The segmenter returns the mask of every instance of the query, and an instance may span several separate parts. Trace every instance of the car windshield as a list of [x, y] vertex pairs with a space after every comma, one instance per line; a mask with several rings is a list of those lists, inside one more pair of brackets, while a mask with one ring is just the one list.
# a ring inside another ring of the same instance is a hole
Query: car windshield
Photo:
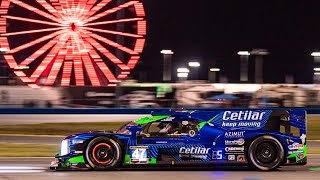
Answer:
[[135, 126], [137, 125], [133, 122], [129, 122], [129, 123], [123, 125], [117, 132], [119, 134], [128, 134], [128, 135], [132, 133], [128, 130], [127, 129], [128, 126]]

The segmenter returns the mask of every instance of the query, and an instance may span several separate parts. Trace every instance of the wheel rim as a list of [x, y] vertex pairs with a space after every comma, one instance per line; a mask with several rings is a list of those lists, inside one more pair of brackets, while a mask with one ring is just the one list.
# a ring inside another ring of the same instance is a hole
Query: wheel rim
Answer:
[[103, 165], [110, 163], [113, 157], [114, 152], [113, 151], [110, 145], [109, 145], [105, 143], [99, 143], [101, 144], [97, 144], [92, 151], [92, 156], [94, 160], [95, 161], [100, 164], [105, 164]]
[[264, 143], [260, 143], [257, 147], [256, 154], [257, 160], [262, 164], [269, 164], [273, 162], [277, 158], [277, 154], [275, 145], [273, 143], [265, 142]]
[[[62, 0], [57, 2], [40, 0], [2, 0], [0, 7], [0, 41], [1, 47], [8, 50], [4, 57], [8, 64], [15, 74], [26, 84], [32, 87], [37, 87], [40, 85], [50, 86], [55, 85], [67, 86], [71, 85], [82, 86], [86, 85], [99, 86], [114, 86], [129, 75], [131, 70], [136, 66], [144, 47], [146, 31], [145, 11], [142, 3], [138, 1], [129, 1], [119, 5], [115, 4], [116, 0], [100, 0], [96, 5], [90, 0]], [[119, 11], [123, 11], [127, 17], [119, 18], [113, 15]], [[119, 31], [115, 28], [119, 23], [125, 27], [123, 31]], [[114, 53], [117, 49], [123, 54], [122, 58]], [[117, 43], [118, 39], [121, 39], [122, 43]], [[17, 13], [25, 10], [26, 13]]]

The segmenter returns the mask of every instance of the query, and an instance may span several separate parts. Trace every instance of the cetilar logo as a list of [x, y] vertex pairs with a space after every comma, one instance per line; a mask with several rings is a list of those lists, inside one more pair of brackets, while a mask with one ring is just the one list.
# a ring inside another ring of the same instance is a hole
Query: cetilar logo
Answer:
[[265, 112], [248, 111], [241, 111], [237, 112], [225, 111], [223, 115], [223, 120], [254, 120], [262, 120], [264, 115], [267, 113]]
[[183, 147], [181, 147], [179, 151], [179, 157], [191, 159], [206, 159], [208, 157], [208, 153], [211, 148], [194, 147], [189, 148]]
[[235, 129], [246, 128], [260, 128], [263, 122], [264, 124], [267, 116], [269, 115], [269, 113], [261, 111], [253, 111], [247, 110], [245, 111], [227, 111], [223, 112], [222, 117], [222, 122], [221, 126], [224, 127]]
[[208, 154], [208, 151], [211, 149], [209, 148], [193, 147], [189, 148], [183, 147], [181, 147], [179, 151], [180, 154]]

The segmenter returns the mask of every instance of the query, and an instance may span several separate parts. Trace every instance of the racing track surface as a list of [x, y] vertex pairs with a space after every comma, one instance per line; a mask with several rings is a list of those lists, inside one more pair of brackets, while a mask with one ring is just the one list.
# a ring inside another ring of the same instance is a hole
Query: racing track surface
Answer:
[[16, 159], [8, 158], [0, 158], [0, 179], [3, 180], [46, 180], [59, 180], [64, 179], [71, 180], [98, 179], [121, 180], [181, 180], [179, 179], [188, 180], [264, 180], [280, 180], [278, 179], [302, 180], [319, 179], [320, 173], [320, 155], [308, 155], [308, 165], [298, 167], [294, 166], [282, 168], [276, 171], [268, 172], [257, 171], [242, 167], [230, 167], [200, 168], [168, 168], [162, 169], [158, 168], [133, 170], [127, 169], [123, 169], [115, 171], [105, 172], [81, 171], [61, 171], [55, 172], [48, 170], [48, 165], [51, 159], [45, 158], [14, 158]]

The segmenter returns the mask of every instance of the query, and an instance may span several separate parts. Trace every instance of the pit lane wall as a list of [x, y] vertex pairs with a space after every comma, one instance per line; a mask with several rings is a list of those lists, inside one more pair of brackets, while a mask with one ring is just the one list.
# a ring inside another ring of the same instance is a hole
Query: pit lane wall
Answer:
[[[0, 124], [28, 124], [51, 123], [76, 122], [126, 122], [136, 120], [145, 116], [147, 116], [153, 111], [167, 111], [171, 109], [166, 108], [156, 109], [152, 108], [148, 109], [91, 109], [66, 109], [44, 108], [0, 108]], [[307, 123], [315, 123], [312, 121], [317, 121], [317, 124], [320, 119], [320, 108], [304, 109], [298, 109], [302, 110], [306, 110], [308, 114], [308, 119], [313, 120]], [[193, 110], [216, 111], [226, 110], [228, 109], [191, 109]], [[243, 109], [235, 109], [235, 108], [231, 110], [245, 110]], [[282, 109], [280, 108], [273, 108], [276, 109]]]

